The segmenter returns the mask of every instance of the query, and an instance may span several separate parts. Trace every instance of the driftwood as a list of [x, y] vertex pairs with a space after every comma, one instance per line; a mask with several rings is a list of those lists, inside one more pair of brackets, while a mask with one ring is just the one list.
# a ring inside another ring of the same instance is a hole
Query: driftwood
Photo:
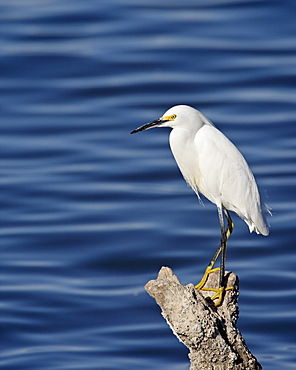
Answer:
[[[191, 363], [190, 370], [257, 370], [262, 369], [262, 367], [248, 349], [242, 336], [236, 325], [238, 317], [238, 279], [236, 275], [230, 272], [226, 272], [227, 287], [233, 286], [234, 290], [227, 290], [221, 306], [215, 307], [209, 296], [215, 294], [208, 291], [197, 291], [192, 283], [185, 286], [181, 284], [170, 268], [166, 267], [162, 267], [158, 275], [157, 280], [152, 280], [147, 283], [145, 288], [149, 295], [153, 297], [161, 308], [163, 316], [179, 340], [190, 350], [189, 357]], [[215, 287], [218, 285], [219, 273], [214, 272], [209, 275], [209, 277], [205, 287]]]

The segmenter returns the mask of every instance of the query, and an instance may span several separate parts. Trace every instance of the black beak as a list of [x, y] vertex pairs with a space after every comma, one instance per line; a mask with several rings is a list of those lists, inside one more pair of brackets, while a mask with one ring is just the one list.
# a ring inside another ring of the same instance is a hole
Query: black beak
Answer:
[[133, 130], [131, 133], [132, 134], [149, 129], [151, 128], [160, 126], [163, 123], [169, 121], [167, 120], [157, 119], [153, 121]]

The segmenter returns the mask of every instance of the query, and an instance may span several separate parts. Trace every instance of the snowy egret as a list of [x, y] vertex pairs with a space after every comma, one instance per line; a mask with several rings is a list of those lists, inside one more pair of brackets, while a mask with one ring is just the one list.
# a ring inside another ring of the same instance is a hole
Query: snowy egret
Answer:
[[[131, 131], [132, 134], [155, 127], [168, 127], [172, 128], [170, 135], [170, 146], [174, 157], [185, 180], [192, 187], [199, 199], [199, 192], [203, 194], [206, 198], [217, 206], [221, 232], [221, 239], [220, 244], [205, 272], [203, 277], [196, 288], [207, 290], [203, 288], [209, 274], [214, 271], [220, 271], [219, 280], [219, 288], [214, 290], [216, 294], [212, 297], [213, 301], [217, 299], [215, 306], [221, 304], [226, 289], [224, 280], [227, 242], [233, 230], [234, 225], [228, 211], [233, 211], [246, 222], [250, 231], [267, 236], [270, 232], [264, 213], [264, 209], [254, 177], [245, 159], [232, 142], [221, 132], [199, 111], [189, 106], [183, 105], [178, 105], [167, 110], [162, 117]], [[213, 268], [220, 254], [221, 255], [220, 268]], [[223, 212], [225, 213], [227, 224], [227, 230], [224, 226]]]

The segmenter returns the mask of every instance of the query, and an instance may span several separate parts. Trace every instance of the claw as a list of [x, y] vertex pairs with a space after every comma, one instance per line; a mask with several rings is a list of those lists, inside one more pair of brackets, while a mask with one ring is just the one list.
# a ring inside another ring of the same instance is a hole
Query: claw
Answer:
[[217, 271], [221, 270], [220, 269], [219, 267], [214, 269], [210, 266], [209, 265], [206, 269], [204, 274], [201, 280], [195, 287], [196, 289], [201, 290], [205, 284], [210, 273]]
[[200, 290], [207, 291], [212, 291], [217, 292], [211, 298], [212, 302], [213, 301], [216, 299], [218, 299], [214, 304], [216, 307], [220, 305], [221, 305], [224, 295], [225, 291], [229, 290], [233, 290], [235, 288], [233, 287], [234, 286], [225, 288], [224, 286], [221, 287], [217, 289], [215, 288], [203, 288]]
[[217, 293], [215, 294], [211, 297], [212, 302], [213, 301], [217, 299], [217, 301], [213, 304], [217, 307], [222, 303], [225, 291], [234, 289], [234, 287], [229, 287], [225, 288], [224, 286], [218, 288], [204, 288], [204, 286], [210, 273], [215, 272], [220, 270], [220, 268], [214, 268], [214, 269], [210, 266], [209, 265], [206, 269], [204, 274], [201, 280], [195, 287], [197, 290], [210, 291]]

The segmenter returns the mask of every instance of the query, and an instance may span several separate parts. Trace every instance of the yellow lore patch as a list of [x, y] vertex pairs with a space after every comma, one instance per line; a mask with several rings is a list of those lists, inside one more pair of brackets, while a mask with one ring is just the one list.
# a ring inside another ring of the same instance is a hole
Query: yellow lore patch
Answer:
[[174, 115], [162, 117], [161, 120], [163, 120], [174, 121], [177, 116], [177, 115], [174, 114]]

